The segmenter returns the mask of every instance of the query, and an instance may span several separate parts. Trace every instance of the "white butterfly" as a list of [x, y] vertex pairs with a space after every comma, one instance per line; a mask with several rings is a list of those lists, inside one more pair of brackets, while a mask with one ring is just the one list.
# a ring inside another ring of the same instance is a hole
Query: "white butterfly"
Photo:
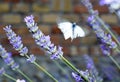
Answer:
[[85, 32], [84, 31], [80, 26], [76, 25], [76, 23], [72, 23], [67, 21], [60, 22], [60, 20], [58, 23], [58, 27], [62, 32], [64, 36], [65, 40], [69, 38], [71, 38], [72, 41], [74, 38], [80, 37], [84, 37], [85, 36]]

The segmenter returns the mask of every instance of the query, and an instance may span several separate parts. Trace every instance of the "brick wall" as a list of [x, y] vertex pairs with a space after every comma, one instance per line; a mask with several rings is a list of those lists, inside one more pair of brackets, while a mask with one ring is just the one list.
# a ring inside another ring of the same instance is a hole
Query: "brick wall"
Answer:
[[[47, 35], [49, 34], [51, 37], [52, 42], [56, 44], [54, 45], [59, 45], [63, 46], [63, 50], [65, 55], [74, 55], [89, 54], [96, 55], [101, 54], [101, 52], [96, 39], [94, 32], [91, 31], [90, 26], [89, 28], [86, 24], [86, 20], [88, 15], [88, 13], [86, 9], [79, 1], [80, 0], [0, 0], [0, 43], [9, 51], [11, 51], [16, 55], [19, 53], [15, 51], [9, 43], [8, 39], [7, 39], [4, 30], [3, 32], [3, 27], [10, 24], [13, 26], [13, 30], [22, 37], [23, 42], [29, 49], [30, 53], [43, 55], [44, 54], [42, 50], [39, 49], [32, 38], [31, 34], [29, 33], [23, 20], [25, 16], [32, 14], [35, 16], [35, 19], [38, 24], [40, 29]], [[90, 31], [90, 34], [87, 36], [83, 38], [78, 38], [74, 40], [73, 40], [72, 44], [70, 39], [65, 41], [62, 34], [58, 28], [57, 27], [56, 23], [56, 19], [58, 16], [62, 16], [64, 18], [69, 19], [67, 20], [76, 22], [82, 26]], [[105, 6], [99, 6], [97, 0], [91, 0], [92, 4], [94, 5], [94, 9], [97, 9], [100, 13], [101, 18], [112, 27], [113, 30], [120, 34], [120, 29], [119, 22], [117, 18], [114, 14], [110, 14], [107, 7]]]

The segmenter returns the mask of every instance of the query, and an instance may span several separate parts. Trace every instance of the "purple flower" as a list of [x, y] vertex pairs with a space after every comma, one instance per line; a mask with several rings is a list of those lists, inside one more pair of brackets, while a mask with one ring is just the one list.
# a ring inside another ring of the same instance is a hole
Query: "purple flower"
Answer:
[[101, 43], [101, 46], [100, 46], [103, 53], [103, 54], [107, 54], [105, 55], [110, 54], [110, 50], [113, 49], [117, 48], [117, 44], [113, 41], [111, 35], [104, 32], [104, 31], [100, 26], [100, 24], [96, 21], [95, 20], [93, 24], [92, 22], [92, 27], [95, 32]]
[[59, 46], [57, 51], [51, 56], [51, 59], [56, 59], [60, 58], [63, 53], [62, 51], [62, 47]]
[[[87, 81], [90, 82], [94, 82], [94, 80], [90, 75], [88, 70], [84, 71], [80, 71], [79, 69], [80, 74], [89, 80]], [[77, 74], [73, 72], [72, 71], [72, 76], [75, 78], [76, 82], [84, 82], [83, 78], [78, 74]]]
[[109, 4], [114, 1], [116, 0], [100, 0], [99, 4], [102, 5]]
[[86, 61], [87, 68], [90, 74], [91, 78], [92, 81], [93, 79], [93, 82], [102, 82], [102, 79], [99, 75], [98, 77], [98, 72], [94, 64], [94, 62], [90, 56], [88, 55], [84, 55], [85, 63]]
[[27, 26], [32, 27], [35, 23], [33, 22], [36, 22], [32, 19], [34, 18], [33, 15], [29, 15], [31, 16], [25, 16], [27, 17], [23, 20], [26, 22], [27, 22]]
[[77, 81], [75, 82], [83, 82], [83, 80], [80, 75], [77, 74], [73, 72], [72, 73], [73, 78]]
[[100, 0], [99, 4], [101, 5], [105, 5], [105, 4], [109, 5], [115, 3], [120, 3], [120, 1], [118, 0]]
[[9, 65], [12, 69], [13, 70], [20, 68], [18, 67], [20, 66], [16, 63], [15, 62], [11, 56], [12, 56], [12, 54], [7, 52], [2, 46], [1, 44], [0, 47], [0, 53], [2, 54], [0, 54], [6, 64]]
[[19, 68], [19, 64], [15, 63], [14, 62], [11, 66], [12, 70], [15, 70]]
[[0, 75], [3, 75], [5, 73], [5, 69], [2, 67], [0, 70]]
[[117, 16], [120, 17], [120, 13], [119, 15], [120, 9], [120, 0], [100, 0], [99, 4], [102, 5], [107, 5], [109, 9], [109, 10], [112, 14], [113, 12], [116, 13]]
[[[1, 44], [0, 46], [0, 53], [2, 54], [0, 54], [4, 61], [7, 65], [12, 66], [10, 67], [14, 70], [20, 67], [19, 66], [17, 63], [15, 63], [15, 62], [11, 56], [12, 56], [12, 53], [8, 53], [2, 46]], [[17, 64], [17, 66], [13, 66], [15, 65], [13, 64]]]
[[5, 26], [7, 27], [3, 29], [5, 30], [7, 36], [10, 41], [10, 42], [13, 46], [15, 50], [18, 50], [21, 56], [23, 56], [27, 54], [28, 53], [28, 49], [27, 51], [26, 47], [23, 47], [23, 44], [20, 36], [17, 36], [14, 31], [12, 31], [10, 24], [9, 26]]
[[63, 54], [61, 46], [60, 48], [59, 46], [57, 50], [56, 46], [53, 45], [55, 44], [52, 44], [50, 40], [50, 36], [45, 36], [38, 28], [38, 27], [33, 18], [34, 18], [31, 14], [29, 17], [28, 15], [25, 19], [24, 17], [24, 21], [25, 21], [27, 26], [29, 30], [33, 35], [33, 37], [35, 40], [36, 44], [46, 51], [47, 53], [51, 54], [51, 59], [60, 59]]
[[24, 47], [19, 51], [21, 56], [23, 56], [28, 53], [28, 48], [26, 47]]
[[110, 49], [107, 45], [103, 44], [101, 44], [100, 47], [103, 53], [103, 54], [108, 55], [110, 55]]
[[6, 64], [11, 66], [14, 62], [14, 60], [10, 57], [6, 57], [8, 58], [4, 58], [4, 61]]
[[112, 39], [110, 34], [105, 33], [103, 29], [102, 29], [100, 24], [99, 23], [95, 18], [93, 14], [92, 17], [91, 15], [88, 19], [88, 22], [91, 24], [92, 28], [95, 32], [97, 36], [101, 41], [102, 43], [108, 45], [110, 47], [108, 48], [112, 48], [114, 49], [118, 46], [117, 45]]
[[2, 46], [1, 44], [0, 47], [0, 54], [2, 58], [7, 58], [9, 55], [11, 58], [11, 55], [6, 52], [6, 51]]
[[29, 62], [34, 63], [36, 59], [36, 58], [33, 54], [31, 55], [30, 56], [27, 60]]
[[43, 33], [39, 30], [38, 30], [33, 34], [33, 38], [38, 39], [43, 36]]

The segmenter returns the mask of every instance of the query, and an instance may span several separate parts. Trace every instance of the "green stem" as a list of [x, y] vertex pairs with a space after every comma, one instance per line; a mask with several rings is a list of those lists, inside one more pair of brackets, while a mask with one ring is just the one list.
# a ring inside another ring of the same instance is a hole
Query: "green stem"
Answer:
[[41, 70], [53, 80], [56, 82], [58, 82], [53, 76], [42, 67], [37, 63], [35, 61], [34, 63], [39, 69], [40, 67], [40, 71]]
[[[56, 79], [48, 72], [41, 66], [37, 63], [35, 62], [32, 63], [35, 65], [47, 75], [53, 80], [55, 81], [53, 82], [58, 82], [57, 79]], [[24, 55], [28, 58], [30, 57], [28, 55]]]
[[21, 70], [17, 69], [18, 72], [26, 78], [29, 82], [33, 82], [29, 77], [24, 74]]
[[120, 70], [120, 66], [114, 58], [110, 55], [107, 56], [112, 60], [119, 70]]
[[66, 75], [67, 75], [68, 78], [72, 81], [74, 81], [70, 78], [72, 77], [67, 73], [68, 72], [64, 69], [63, 68], [57, 61], [53, 60], [54, 62], [61, 71]]
[[3, 75], [12, 80], [16, 82], [16, 79], [15, 79], [9, 75], [5, 73]]
[[117, 48], [114, 50], [119, 53], [120, 53], [120, 50]]
[[61, 55], [61, 59], [66, 65], [79, 74], [80, 74], [81, 77], [87, 82], [89, 82], [89, 80], [80, 73], [77, 68], [72, 65], [67, 59], [62, 56]]

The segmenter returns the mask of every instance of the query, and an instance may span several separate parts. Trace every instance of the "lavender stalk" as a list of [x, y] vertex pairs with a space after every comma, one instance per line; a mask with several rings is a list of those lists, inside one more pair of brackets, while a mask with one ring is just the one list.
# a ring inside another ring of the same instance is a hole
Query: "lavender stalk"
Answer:
[[[20, 36], [17, 36], [13, 30], [12, 31], [10, 24], [9, 26], [5, 26], [7, 27], [3, 29], [5, 30], [7, 36], [10, 41], [10, 42], [13, 46], [15, 50], [17, 50], [20, 54], [21, 56], [25, 56], [27, 58], [27, 62], [28, 60], [31, 64], [32, 63], [36, 66], [46, 74], [53, 80], [56, 82], [58, 82], [54, 77], [41, 66], [38, 64], [37, 64], [35, 60], [36, 60], [36, 58], [33, 54], [29, 56], [28, 54], [27, 56], [28, 52], [28, 48], [23, 46], [23, 44]], [[20, 69], [19, 72], [21, 73]]]
[[[102, 26], [100, 27], [104, 27], [106, 30], [107, 31], [108, 31], [113, 38], [117, 43], [119, 46], [120, 48], [120, 44], [117, 38], [111, 31], [101, 18], [98, 16], [98, 12], [94, 10], [93, 11], [93, 7], [92, 4], [88, 1], [90, 0], [81, 0], [81, 1], [85, 6], [87, 8], [90, 15], [94, 15], [96, 21], [98, 21]], [[117, 50], [119, 52], [120, 52], [118, 48]]]
[[39, 48], [41, 48], [47, 52], [49, 55], [50, 53], [50, 57], [52, 60], [56, 60], [59, 59], [69, 67], [76, 72], [79, 73], [82, 78], [87, 82], [89, 82], [88, 78], [84, 77], [78, 70], [78, 69], [71, 64], [67, 59], [63, 57], [62, 47], [58, 46], [58, 50], [56, 46], [53, 46], [55, 45], [51, 43], [50, 38], [49, 36], [45, 36], [41, 31], [41, 30], [38, 29], [38, 27], [33, 18], [34, 18], [32, 15], [30, 16], [28, 16], [24, 19], [26, 23], [27, 27], [32, 34], [33, 34], [33, 38], [34, 38], [37, 45], [41, 47]]
[[30, 78], [26, 75], [19, 69], [19, 65], [16, 63], [15, 62], [11, 56], [13, 55], [11, 53], [7, 53], [7, 52], [2, 46], [1, 44], [0, 46], [0, 54], [6, 64], [11, 67], [11, 69], [18, 72], [22, 75], [30, 82], [32, 82], [32, 80], [30, 80]]
[[5, 69], [2, 67], [0, 70], [0, 75], [2, 76], [3, 75], [8, 78], [16, 82], [16, 79], [5, 73]]
[[103, 82], [103, 80], [99, 75], [97, 70], [94, 64], [94, 62], [92, 58], [88, 55], [85, 55], [83, 56], [85, 60], [86, 66], [92, 78], [95, 82]]
[[[107, 55], [111, 60], [112, 55], [111, 57], [110, 55], [110, 50], [112, 49], [116, 49], [117, 48], [117, 44], [113, 41], [111, 35], [109, 33], [105, 33], [104, 30], [100, 27], [100, 23], [96, 20], [98, 19], [95, 19], [95, 15], [93, 15], [89, 17], [88, 20], [88, 21], [92, 27], [92, 28], [95, 32], [98, 38], [100, 43], [101, 43], [101, 47], [103, 54]], [[118, 64], [115, 60], [114, 61], [112, 57], [112, 60], [120, 71], [120, 66]]]
[[109, 10], [111, 13], [115, 13], [118, 17], [120, 20], [120, 1], [118, 0], [100, 0], [99, 3], [101, 6], [106, 5], [108, 6]]

